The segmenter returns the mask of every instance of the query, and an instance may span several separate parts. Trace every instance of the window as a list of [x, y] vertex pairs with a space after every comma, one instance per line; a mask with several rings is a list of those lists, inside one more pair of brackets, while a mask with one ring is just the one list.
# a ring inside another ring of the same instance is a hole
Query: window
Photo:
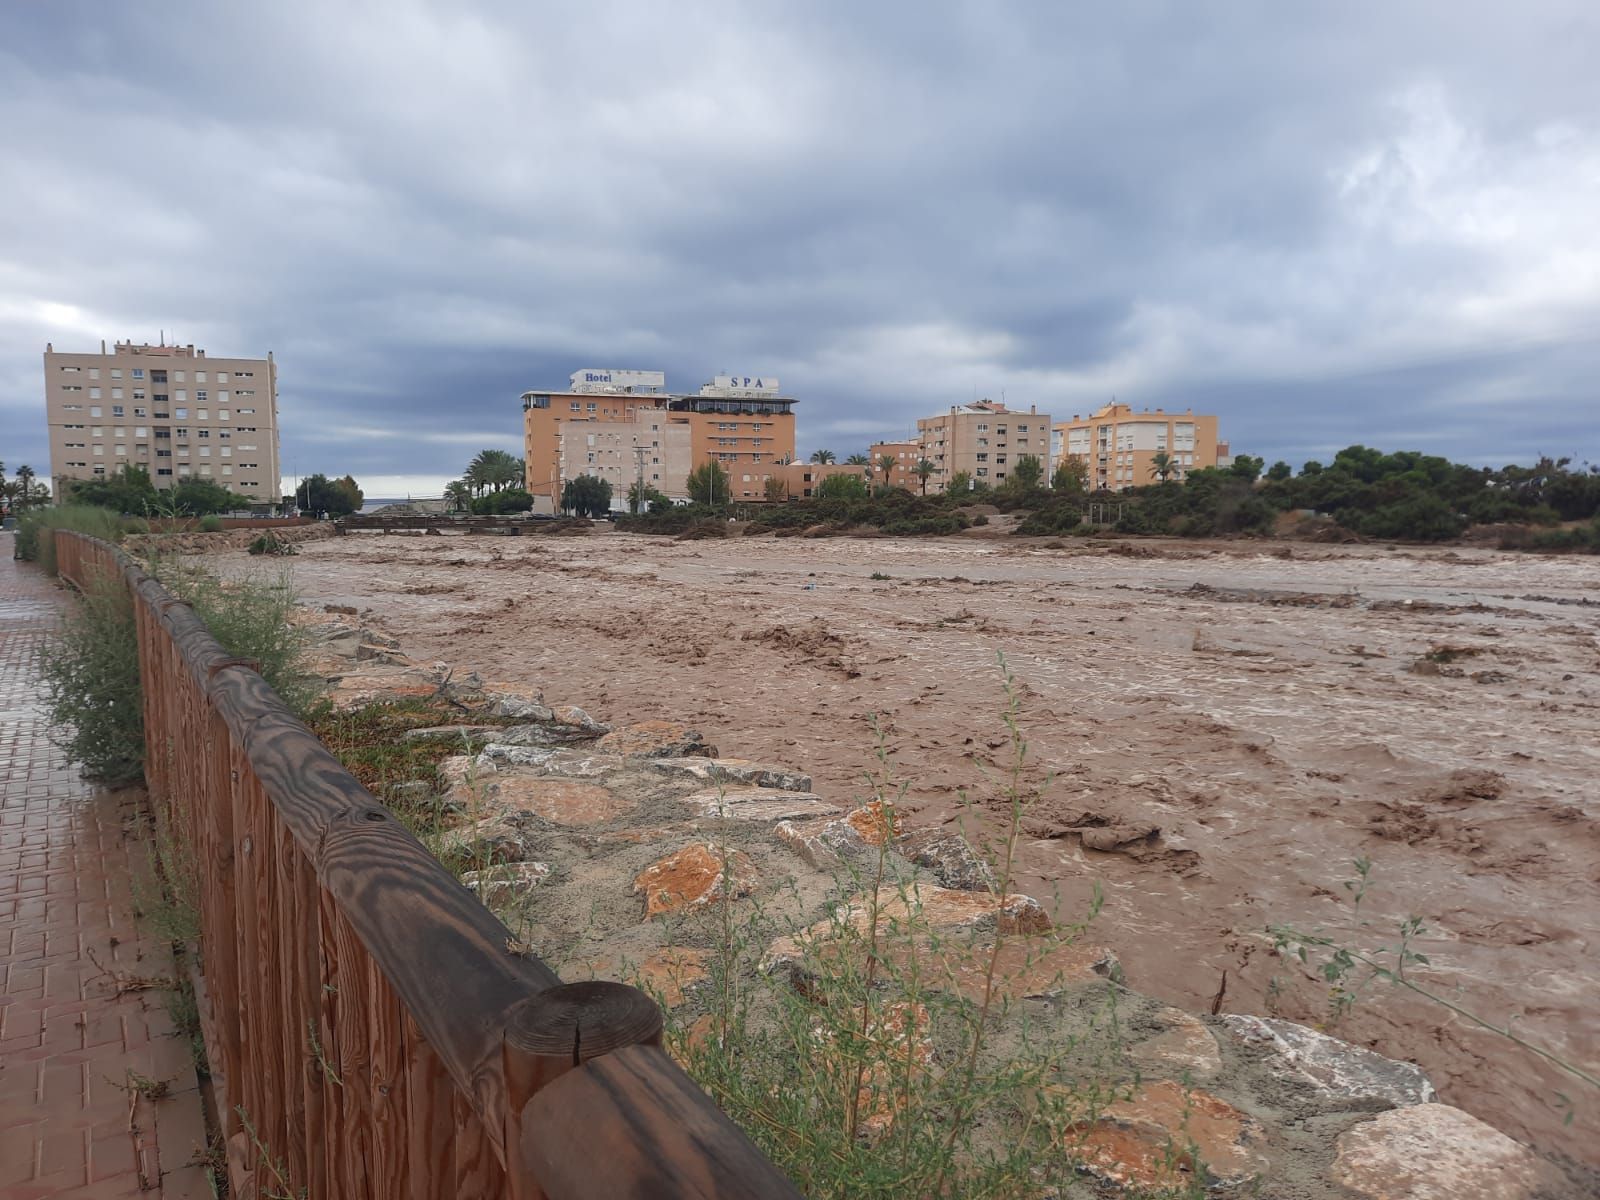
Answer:
[[112, 405], [112, 417], [122, 417], [124, 414], [124, 405]]
[[581, 411], [581, 403], [578, 401], [571, 401], [571, 411], [576, 412]]
[[173, 472], [170, 468], [163, 468], [157, 468], [157, 476], [172, 476]]
[[[597, 402], [587, 402], [586, 411], [591, 414], [597, 412]], [[237, 393], [242, 395], [253, 394], [242, 390]]]
[[189, 429], [182, 427], [180, 427], [175, 429], [176, 436], [180, 439], [187, 439], [189, 435]]
[[64, 373], [78, 373], [81, 369], [76, 366], [61, 366], [60, 371]]
[[98, 399], [102, 398], [102, 389], [98, 387], [89, 387], [89, 395], [91, 399]]
[[220, 447], [219, 456], [225, 458], [231, 457], [231, 447]]
[[168, 382], [168, 374], [166, 370], [152, 370], [150, 376], [151, 382], [164, 384]]
[[196, 412], [196, 420], [204, 420], [208, 419], [208, 410], [204, 409], [198, 409]]
[[173, 371], [173, 377], [175, 382], [185, 382], [185, 373], [182, 371]]
[[195, 398], [197, 404], [203, 404], [207, 402], [207, 391], [204, 389], [200, 389], [196, 391]]
[[975, 474], [979, 477], [986, 477], [989, 473], [987, 467], [978, 467]]
[[123, 389], [115, 387], [111, 389], [111, 398], [114, 400], [123, 399]]
[[147, 416], [147, 410], [142, 407], [135, 407], [134, 412], [134, 417], [143, 417]]
[[117, 444], [115, 447], [115, 454], [120, 457], [126, 457], [127, 452], [125, 444]]
[[222, 476], [231, 476], [233, 469], [231, 465], [224, 465], [221, 469]]
[[122, 371], [118, 368], [110, 368], [110, 378], [114, 379], [118, 379], [122, 378]]
[[144, 369], [136, 368], [131, 370], [131, 377], [137, 380], [141, 380], [145, 378], [145, 374]]
[[207, 382], [207, 376], [205, 371], [195, 371], [195, 381], [197, 384]]
[[103, 411], [101, 406], [90, 406], [90, 415], [97, 418], [103, 416]]
[[186, 389], [176, 389], [173, 395], [174, 400], [179, 403], [183, 403], [187, 401], [188, 397]]
[[105, 450], [104, 444], [94, 444], [93, 451], [94, 455], [103, 457]]
[[171, 457], [173, 452], [169, 449], [157, 449], [156, 454], [157, 457]]
[[216, 382], [220, 385], [228, 382], [228, 372], [224, 371], [218, 371], [216, 374]]
[[157, 440], [170, 440], [172, 432], [168, 429], [161, 429], [157, 428], [154, 435]]
[[100, 437], [104, 436], [104, 426], [96, 426], [92, 428], [92, 436], [96, 437]]
[[238, 408], [236, 411], [241, 415], [253, 415], [257, 411], [253, 408]]
[[[228, 421], [230, 418], [230, 414], [228, 410], [219, 410], [217, 414], [217, 419], [220, 421]], [[225, 431], [222, 436], [227, 436]]]
[[175, 407], [173, 411], [176, 419], [188, 419], [188, 409], [185, 407]]
[[[132, 398], [136, 401], [146, 399], [146, 393], [144, 389], [134, 389]], [[157, 394], [155, 397], [155, 402], [164, 404], [168, 400], [165, 394]]]
[[200, 447], [198, 453], [199, 457], [210, 457], [210, 447]]
[[136, 439], [141, 438], [146, 438], [149, 436], [147, 427], [139, 426], [141, 427], [135, 427], [135, 431], [134, 435]]

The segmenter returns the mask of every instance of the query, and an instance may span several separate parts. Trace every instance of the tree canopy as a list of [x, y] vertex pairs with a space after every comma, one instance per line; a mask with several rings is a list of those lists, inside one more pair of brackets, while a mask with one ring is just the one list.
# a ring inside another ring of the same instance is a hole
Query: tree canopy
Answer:
[[318, 473], [301, 479], [294, 493], [295, 505], [302, 515], [336, 518], [359, 511], [365, 498], [352, 477], [348, 475], [337, 480], [329, 480], [325, 475]]
[[609, 512], [613, 491], [612, 483], [599, 477], [590, 475], [581, 475], [567, 481], [562, 491], [561, 504], [563, 511], [583, 516], [598, 518]]
[[692, 501], [713, 506], [726, 503], [732, 497], [728, 473], [717, 460], [709, 460], [690, 472], [687, 478], [687, 490]]

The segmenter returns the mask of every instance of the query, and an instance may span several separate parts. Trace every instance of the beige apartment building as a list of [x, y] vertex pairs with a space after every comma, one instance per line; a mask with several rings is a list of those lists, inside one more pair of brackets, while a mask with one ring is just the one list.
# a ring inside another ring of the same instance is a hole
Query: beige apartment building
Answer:
[[49, 429], [52, 480], [60, 496], [62, 481], [94, 479], [114, 474], [127, 464], [146, 468], [155, 487], [165, 489], [189, 477], [202, 478], [264, 504], [281, 500], [275, 363], [270, 352], [266, 358], [210, 358], [196, 347], [119, 343], [108, 354], [102, 341], [100, 353], [57, 352], [48, 343], [44, 355], [46, 413]]
[[[920, 443], [915, 441], [876, 442], [868, 449], [873, 483], [915, 491], [920, 488], [920, 480], [914, 470], [921, 457]], [[895, 461], [885, 480], [881, 462], [887, 456]]]
[[948, 413], [917, 420], [919, 454], [935, 466], [926, 488], [930, 493], [945, 491], [953, 475], [965, 471], [974, 482], [997, 487], [1005, 483], [1017, 460], [1025, 455], [1038, 458], [1041, 468], [1048, 470], [1051, 436], [1051, 417], [1031, 405], [1027, 412], [1009, 410], [1003, 403], [986, 400], [951, 407]]
[[1227, 464], [1228, 444], [1218, 442], [1218, 417], [1188, 411], [1168, 413], [1160, 407], [1135, 412], [1129, 404], [1112, 403], [1085, 417], [1076, 416], [1055, 426], [1055, 463], [1068, 455], [1087, 462], [1089, 490], [1122, 490], [1159, 481], [1153, 458], [1160, 451], [1169, 456], [1170, 479], [1181, 480], [1192, 470]]
[[779, 395], [777, 379], [767, 376], [717, 376], [693, 395], [668, 392], [663, 372], [600, 368], [573, 372], [567, 389], [522, 393], [527, 491], [557, 504], [566, 481], [588, 473], [611, 481], [614, 507], [624, 507], [627, 490], [638, 480], [674, 499], [687, 498], [687, 474], [707, 461], [718, 461], [728, 474], [732, 500], [764, 500], [767, 481], [795, 457], [795, 400]]

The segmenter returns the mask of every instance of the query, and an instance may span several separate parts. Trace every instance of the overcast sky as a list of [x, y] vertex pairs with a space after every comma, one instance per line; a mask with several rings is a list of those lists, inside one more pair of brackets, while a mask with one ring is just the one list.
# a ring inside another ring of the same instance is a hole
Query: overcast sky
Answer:
[[420, 2], [118, 3], [10, 0], [0, 18], [0, 460], [47, 469], [41, 357], [45, 343], [81, 351], [115, 339], [176, 339], [224, 356], [276, 353], [285, 473], [354, 473], [372, 496], [436, 490], [482, 446], [520, 447], [520, 392], [559, 385], [579, 366], [664, 369], [671, 387], [690, 391], [719, 371], [774, 373], [798, 403], [800, 448], [849, 453], [975, 395], [1070, 416], [1110, 400], [1217, 412], [1236, 451], [1301, 462], [1355, 441], [1498, 464], [1547, 452], [1600, 460], [1600, 3], [1562, 2], [964, 4]]

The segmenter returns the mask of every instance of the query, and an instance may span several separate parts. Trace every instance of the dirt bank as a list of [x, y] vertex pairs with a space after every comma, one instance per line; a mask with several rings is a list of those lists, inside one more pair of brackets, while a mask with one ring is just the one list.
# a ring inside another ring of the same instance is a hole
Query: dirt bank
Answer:
[[[1333, 928], [1366, 945], [1389, 943], [1408, 914], [1426, 919], [1424, 983], [1592, 1067], [1600, 1058], [1596, 959], [1600, 742], [1600, 612], [1579, 602], [1600, 594], [1600, 562], [1475, 552], [1302, 547], [1144, 542], [1106, 549], [1073, 540], [1060, 549], [996, 540], [737, 539], [679, 543], [606, 532], [568, 541], [354, 536], [306, 545], [288, 563], [307, 602], [367, 607], [413, 653], [589, 705], [618, 722], [672, 714], [716, 730], [726, 752], [805, 764], [822, 793], [851, 794], [872, 756], [871, 714], [877, 714], [924, 823], [959, 819], [964, 791], [981, 804], [995, 798], [991, 757], [1003, 744], [998, 654], [1005, 653], [1046, 797], [1024, 851], [1027, 890], [1057, 897], [1061, 917], [1083, 912], [1097, 883], [1107, 898], [1094, 938], [1113, 947], [1139, 990], [1207, 1012], [1228, 973], [1221, 1010], [1321, 1020], [1327, 994], [1267, 952], [1259, 932], [1272, 921]], [[1334, 1032], [1422, 1065], [1447, 1100], [1534, 1144], [1592, 1162], [1600, 1105], [1577, 1084], [1440, 1008], [1376, 984]], [[1354, 919], [1341, 883], [1358, 856], [1373, 859], [1375, 885]], [[1569, 1127], [1555, 1093], [1579, 1103]]]

